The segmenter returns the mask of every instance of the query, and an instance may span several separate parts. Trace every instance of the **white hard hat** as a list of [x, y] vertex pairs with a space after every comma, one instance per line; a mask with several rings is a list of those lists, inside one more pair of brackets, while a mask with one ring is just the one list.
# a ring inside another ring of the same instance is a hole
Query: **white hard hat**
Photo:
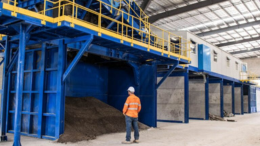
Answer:
[[132, 93], [136, 92], [135, 91], [134, 87], [130, 86], [127, 91], [130, 91]]

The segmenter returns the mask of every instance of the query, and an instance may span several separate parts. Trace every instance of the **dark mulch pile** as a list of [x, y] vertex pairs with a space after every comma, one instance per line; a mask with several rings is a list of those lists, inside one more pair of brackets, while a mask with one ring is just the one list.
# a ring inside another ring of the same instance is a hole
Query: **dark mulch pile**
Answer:
[[[97, 99], [92, 97], [80, 98], [71, 97], [67, 97], [65, 105], [65, 132], [60, 137], [58, 141], [62, 143], [71, 142], [76, 142], [86, 140], [90, 140], [94, 139], [98, 136], [104, 134], [120, 132], [125, 132], [125, 118], [122, 113], [122, 112], [118, 110], [113, 107], [108, 105]], [[143, 124], [139, 123], [139, 129], [148, 129], [149, 127]]]

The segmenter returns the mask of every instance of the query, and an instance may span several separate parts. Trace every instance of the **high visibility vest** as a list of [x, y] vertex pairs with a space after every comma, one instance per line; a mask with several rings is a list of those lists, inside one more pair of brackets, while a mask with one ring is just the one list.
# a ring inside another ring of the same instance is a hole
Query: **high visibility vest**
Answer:
[[141, 105], [140, 100], [137, 96], [133, 95], [130, 95], [127, 99], [124, 106], [123, 110], [123, 114], [125, 114], [130, 117], [136, 118], [138, 117], [138, 113], [139, 113], [141, 109]]

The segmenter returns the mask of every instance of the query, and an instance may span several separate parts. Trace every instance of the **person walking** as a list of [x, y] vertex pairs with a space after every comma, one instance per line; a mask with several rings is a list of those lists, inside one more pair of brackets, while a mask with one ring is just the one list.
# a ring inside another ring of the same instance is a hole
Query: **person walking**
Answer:
[[139, 143], [139, 137], [138, 120], [138, 115], [141, 110], [141, 103], [139, 97], [138, 97], [134, 94], [135, 90], [134, 87], [129, 87], [128, 90], [127, 89], [129, 95], [124, 105], [123, 112], [124, 116], [125, 114], [126, 128], [126, 141], [123, 141], [122, 144], [130, 144], [133, 142], [129, 141], [131, 140], [131, 132], [132, 126], [133, 124], [134, 132], [134, 139], [133, 143], [138, 143]]

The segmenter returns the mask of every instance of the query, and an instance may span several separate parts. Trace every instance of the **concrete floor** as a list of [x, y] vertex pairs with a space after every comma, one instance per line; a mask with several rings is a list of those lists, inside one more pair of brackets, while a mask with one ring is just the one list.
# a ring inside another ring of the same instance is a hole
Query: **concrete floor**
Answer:
[[[159, 128], [146, 130], [140, 133], [141, 137], [140, 136], [141, 143], [138, 145], [145, 146], [167, 146], [171, 145], [178, 146], [247, 146], [260, 146], [260, 113], [255, 114], [248, 114], [241, 116], [236, 116], [234, 119], [238, 121], [234, 123], [232, 122], [206, 121], [201, 121], [191, 120], [189, 124], [162, 123], [158, 123]], [[124, 140], [125, 134], [123, 133], [117, 133], [115, 134], [111, 134], [100, 136], [96, 139], [91, 141], [86, 141], [75, 143], [60, 144], [52, 141], [27, 137], [22, 136], [22, 145], [25, 146], [64, 146], [68, 145], [73, 146], [122, 146], [121, 141]], [[8, 135], [9, 141], [0, 143], [1, 146], [11, 146], [12, 144], [13, 135]]]

